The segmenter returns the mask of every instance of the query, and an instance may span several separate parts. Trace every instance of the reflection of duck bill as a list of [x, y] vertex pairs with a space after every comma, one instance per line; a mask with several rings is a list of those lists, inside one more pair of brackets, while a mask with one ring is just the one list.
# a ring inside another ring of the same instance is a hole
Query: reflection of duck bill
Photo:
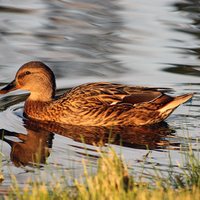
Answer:
[[27, 135], [22, 134], [13, 132], [10, 132], [5, 130], [1, 130], [1, 134], [5, 136], [12, 136], [16, 137], [21, 141], [19, 142], [13, 141], [12, 138], [10, 140], [9, 137], [3, 138], [4, 141], [8, 143], [11, 147], [11, 151], [10, 156], [11, 160], [15, 166], [25, 166], [27, 165], [34, 166], [38, 163], [45, 163], [46, 157], [50, 156], [50, 149], [48, 149], [52, 146], [52, 142], [53, 136], [54, 134], [48, 131], [43, 130], [35, 131], [30, 130], [32, 129], [27, 129], [28, 133]]

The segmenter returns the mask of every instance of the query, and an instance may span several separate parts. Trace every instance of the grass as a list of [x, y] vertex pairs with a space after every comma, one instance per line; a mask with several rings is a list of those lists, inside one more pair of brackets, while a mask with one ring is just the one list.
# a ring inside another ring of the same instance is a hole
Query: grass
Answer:
[[[87, 167], [90, 162], [88, 157], [86, 160], [82, 160], [83, 170], [84, 168], [84, 174], [77, 179], [72, 178], [67, 170], [57, 168], [56, 174], [49, 169], [49, 174], [51, 177], [51, 181], [46, 181], [46, 177], [39, 175], [35, 181], [29, 179], [22, 190], [21, 190], [15, 177], [12, 173], [12, 185], [11, 183], [9, 194], [4, 196], [5, 199], [64, 199], [72, 199], [83, 200], [87, 199], [94, 200], [96, 199], [101, 200], [107, 199], [108, 200], [138, 199], [145, 200], [158, 200], [162, 199], [169, 200], [200, 199], [200, 169], [199, 152], [194, 153], [190, 141], [188, 140], [187, 148], [181, 149], [182, 163], [177, 163], [182, 173], [176, 173], [171, 162], [170, 152], [168, 156], [169, 162], [169, 170], [167, 175], [163, 173], [152, 163], [152, 167], [156, 175], [150, 175], [152, 174], [145, 175], [142, 168], [139, 178], [136, 183], [136, 177], [132, 174], [131, 174], [122, 154], [118, 155], [113, 148], [109, 147], [108, 146], [107, 153], [102, 151], [97, 146], [97, 150], [100, 156], [100, 157], [96, 174], [90, 172], [93, 171]], [[145, 166], [145, 161], [147, 157], [152, 158], [150, 153], [143, 159], [143, 166]], [[143, 181], [144, 179], [149, 181]]]

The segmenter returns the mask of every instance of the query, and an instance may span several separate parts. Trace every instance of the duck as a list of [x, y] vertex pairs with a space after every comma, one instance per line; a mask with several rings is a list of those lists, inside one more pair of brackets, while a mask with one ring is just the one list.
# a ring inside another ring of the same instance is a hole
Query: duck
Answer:
[[31, 61], [21, 66], [17, 72], [14, 80], [6, 86], [0, 90], [0, 94], [4, 94], [18, 89], [27, 90], [31, 93], [26, 100], [24, 106], [24, 116], [30, 120], [45, 122], [53, 122], [61, 124], [92, 126], [138, 126], [158, 123], [164, 120], [181, 104], [189, 100], [193, 97], [193, 93], [174, 97], [164, 94], [173, 89], [170, 88], [145, 87], [137, 86], [129, 86], [121, 84], [104, 82], [93, 82], [80, 85], [69, 90], [65, 93], [59, 96], [56, 96], [56, 85], [54, 73], [49, 67], [42, 62], [38, 61]]

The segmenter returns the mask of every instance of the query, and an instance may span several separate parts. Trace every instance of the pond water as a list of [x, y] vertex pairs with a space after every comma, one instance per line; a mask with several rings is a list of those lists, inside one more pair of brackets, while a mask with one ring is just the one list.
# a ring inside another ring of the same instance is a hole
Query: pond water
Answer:
[[[0, 83], [1, 87], [13, 80], [17, 70], [22, 64], [33, 60], [42, 61], [52, 69], [56, 76], [58, 94], [65, 92], [70, 88], [87, 82], [100, 81], [105, 81], [132, 85], [174, 88], [175, 92], [170, 95], [180, 95], [186, 93], [196, 93], [192, 101], [180, 106], [164, 123], [149, 127], [114, 129], [112, 133], [115, 137], [111, 146], [115, 148], [116, 152], [121, 152], [129, 163], [134, 173], [140, 172], [142, 165], [139, 161], [147, 154], [146, 145], [151, 149], [151, 160], [162, 170], [168, 170], [167, 154], [170, 150], [173, 165], [178, 169], [177, 161], [181, 164], [180, 144], [184, 143], [184, 137], [191, 136], [194, 151], [196, 147], [196, 141], [199, 137], [200, 86], [199, 82], [200, 32], [200, 17], [199, 2], [192, 0], [188, 1], [160, 0], [134, 0], [98, 1], [86, 0], [76, 1], [71, 0], [53, 1], [49, 0], [13, 1], [0, 1]], [[75, 177], [82, 173], [81, 160], [86, 157], [85, 145], [88, 149], [88, 154], [94, 165], [98, 160], [98, 153], [92, 143], [101, 143], [107, 146], [110, 130], [100, 127], [78, 127], [74, 126], [58, 127], [31, 122], [23, 119], [22, 115], [24, 102], [28, 95], [27, 91], [18, 90], [8, 94], [0, 96], [0, 132], [3, 139], [1, 143], [4, 179], [0, 188], [7, 188], [10, 184], [10, 172], [14, 173], [21, 188], [29, 175], [34, 176], [38, 171], [33, 166], [32, 159], [41, 145], [41, 165], [40, 172], [45, 170], [45, 159], [53, 169], [55, 161], [60, 168], [67, 169], [73, 173]], [[144, 171], [153, 173], [151, 164], [147, 163]], [[82, 145], [81, 133], [86, 144]], [[19, 162], [26, 166], [26, 168], [20, 167]], [[34, 153], [30, 157], [30, 152]]]

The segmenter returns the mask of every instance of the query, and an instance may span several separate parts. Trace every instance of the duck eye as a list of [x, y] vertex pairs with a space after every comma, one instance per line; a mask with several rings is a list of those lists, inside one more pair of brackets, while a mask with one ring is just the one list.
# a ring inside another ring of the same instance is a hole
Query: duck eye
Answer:
[[26, 75], [29, 75], [31, 72], [30, 71], [26, 71]]

